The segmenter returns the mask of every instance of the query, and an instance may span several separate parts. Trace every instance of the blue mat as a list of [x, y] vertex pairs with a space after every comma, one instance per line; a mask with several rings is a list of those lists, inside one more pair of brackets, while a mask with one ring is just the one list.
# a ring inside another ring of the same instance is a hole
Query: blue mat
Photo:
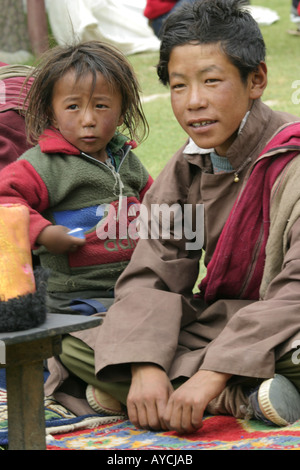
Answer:
[[[0, 371], [0, 388], [6, 390], [6, 370], [3, 368], [1, 368]], [[49, 375], [49, 372], [45, 370], [44, 373], [44, 380], [45, 382]]]

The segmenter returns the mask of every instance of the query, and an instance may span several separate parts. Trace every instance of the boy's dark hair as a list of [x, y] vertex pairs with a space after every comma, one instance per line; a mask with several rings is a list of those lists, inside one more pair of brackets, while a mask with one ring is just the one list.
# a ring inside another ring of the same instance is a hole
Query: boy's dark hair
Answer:
[[122, 97], [122, 108], [121, 113], [124, 119], [123, 130], [128, 132], [130, 138], [140, 141], [148, 134], [148, 124], [141, 105], [140, 96], [140, 88], [132, 67], [125, 56], [116, 48], [108, 44], [97, 41], [90, 41], [84, 43], [55, 47], [46, 52], [41, 58], [33, 73], [34, 81], [26, 98], [24, 106], [26, 110], [26, 123], [28, 138], [35, 143], [47, 127], [51, 126], [53, 89], [56, 82], [70, 70], [74, 70], [77, 79], [81, 78], [90, 73], [93, 77], [93, 86], [95, 86], [97, 71], [102, 74], [114, 91], [118, 89]]
[[258, 25], [247, 8], [249, 3], [245, 0], [197, 0], [192, 4], [185, 4], [171, 13], [165, 21], [161, 37], [160, 58], [157, 68], [159, 79], [165, 85], [169, 84], [168, 65], [171, 52], [174, 47], [189, 43], [198, 44], [220, 44], [221, 49], [232, 63], [238, 68], [242, 81], [246, 82], [249, 73], [257, 69], [258, 65], [265, 60], [265, 44]]

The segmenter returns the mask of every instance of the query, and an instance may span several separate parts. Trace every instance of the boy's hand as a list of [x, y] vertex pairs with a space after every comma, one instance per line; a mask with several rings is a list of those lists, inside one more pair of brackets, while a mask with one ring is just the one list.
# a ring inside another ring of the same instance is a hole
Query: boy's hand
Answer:
[[132, 364], [132, 381], [127, 400], [127, 410], [130, 421], [139, 428], [155, 430], [166, 430], [167, 428], [163, 420], [163, 415], [165, 411], [168, 400], [173, 390], [171, 383], [166, 373], [158, 366], [150, 364]]
[[75, 252], [79, 247], [83, 246], [86, 242], [86, 240], [75, 237], [68, 234], [69, 230], [68, 228], [60, 225], [49, 225], [41, 232], [36, 241], [39, 245], [43, 245], [50, 253], [55, 254], [61, 254], [69, 252]]
[[176, 390], [170, 396], [166, 410], [164, 414], [163, 419], [169, 430], [174, 430], [180, 433], [189, 433], [194, 432], [202, 426], [202, 420], [204, 412], [209, 402], [221, 393], [225, 387], [227, 382], [231, 375], [210, 371], [200, 370]]

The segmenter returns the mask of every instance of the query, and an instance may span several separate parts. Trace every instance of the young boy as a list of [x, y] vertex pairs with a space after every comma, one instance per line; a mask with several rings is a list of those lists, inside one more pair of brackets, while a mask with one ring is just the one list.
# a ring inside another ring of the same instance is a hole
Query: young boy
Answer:
[[[286, 425], [300, 418], [300, 373], [296, 348], [299, 342], [300, 276], [299, 164], [300, 144], [300, 124], [297, 117], [273, 111], [260, 101], [268, 81], [264, 41], [256, 23], [245, 8], [245, 2], [237, 0], [202, 0], [172, 13], [166, 22], [162, 37], [158, 74], [162, 83], [170, 85], [172, 106], [175, 116], [189, 137], [189, 142], [175, 154], [147, 194], [143, 204], [151, 215], [152, 204], [192, 205], [195, 214], [198, 205], [204, 204], [204, 249], [187, 245], [188, 238], [153, 239], [150, 235], [140, 240], [131, 261], [118, 282], [115, 301], [101, 327], [64, 340], [61, 362], [67, 369], [93, 387], [94, 409], [100, 409], [106, 392], [126, 405], [129, 418], [136, 426], [154, 430], [163, 429], [191, 432], [202, 426], [203, 412], [257, 418], [273, 425]], [[197, 279], [201, 254], [206, 258], [207, 274], [199, 287], [199, 294], [195, 297], [192, 292]], [[112, 398], [109, 408], [120, 409]], [[53, 391], [55, 384], [53, 376], [48, 390]], [[87, 370], [93, 371], [94, 363], [97, 376]]]
[[[34, 146], [0, 172], [0, 204], [21, 204], [27, 207], [30, 213], [30, 236], [31, 248], [39, 257], [42, 266], [49, 271], [47, 303], [50, 313], [91, 314], [105, 310], [112, 302], [116, 280], [127, 264], [136, 244], [127, 238], [127, 228], [134, 215], [130, 214], [130, 206], [141, 202], [144, 194], [152, 183], [152, 179], [133, 151], [133, 140], [146, 135], [147, 125], [140, 102], [138, 83], [127, 59], [114, 47], [98, 41], [89, 41], [72, 46], [57, 46], [42, 56], [38, 65], [31, 71], [34, 79], [25, 100], [27, 133]], [[106, 228], [114, 225], [114, 232]]]

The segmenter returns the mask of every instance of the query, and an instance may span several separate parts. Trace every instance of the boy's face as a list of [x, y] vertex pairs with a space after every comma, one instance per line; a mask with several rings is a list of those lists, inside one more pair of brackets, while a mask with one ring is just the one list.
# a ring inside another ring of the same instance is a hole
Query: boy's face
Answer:
[[108, 143], [114, 135], [117, 127], [122, 124], [121, 108], [122, 100], [120, 92], [116, 91], [112, 91], [101, 73], [97, 73], [97, 80], [92, 95], [92, 74], [88, 74], [76, 81], [74, 70], [69, 70], [55, 85], [53, 90], [52, 109], [53, 118], [52, 123], [61, 133], [67, 141], [83, 152], [88, 154], [99, 160], [104, 162], [107, 158], [106, 151], [106, 147]]
[[168, 67], [171, 95], [171, 102], [174, 114], [181, 126], [197, 145], [202, 148], [214, 148], [220, 156], [224, 156], [235, 138], [242, 119], [251, 106], [252, 100], [261, 96], [262, 91], [257, 89], [254, 73], [249, 75], [247, 83], [242, 82], [239, 71], [221, 50], [218, 44], [201, 45], [187, 44], [173, 48], [171, 53]]

